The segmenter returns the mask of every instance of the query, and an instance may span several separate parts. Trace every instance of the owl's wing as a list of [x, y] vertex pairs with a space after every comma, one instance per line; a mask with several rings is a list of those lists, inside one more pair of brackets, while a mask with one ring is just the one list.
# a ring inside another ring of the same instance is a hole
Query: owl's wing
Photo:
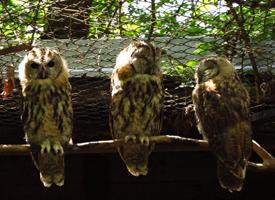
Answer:
[[225, 83], [226, 87], [221, 87], [216, 91], [207, 91], [207, 89], [202, 87], [197, 89], [197, 94], [193, 95], [196, 109], [196, 113], [198, 117], [200, 130], [202, 133], [208, 140], [210, 148], [217, 158], [218, 159], [217, 166], [217, 173], [220, 184], [222, 187], [231, 191], [240, 191], [242, 187], [246, 172], [247, 162], [251, 152], [252, 143], [251, 134], [252, 133], [249, 120], [248, 104], [249, 98], [246, 90], [242, 87], [240, 81], [238, 85], [233, 82]]
[[25, 124], [28, 117], [28, 112], [26, 103], [27, 105], [27, 102], [26, 102], [24, 97], [21, 97], [21, 119], [23, 124]]
[[114, 120], [112, 115], [110, 111], [109, 114], [109, 123], [110, 133], [113, 139], [115, 137], [114, 132], [114, 127], [113, 120]]
[[[240, 85], [229, 83], [224, 87], [218, 88], [218, 91], [208, 91], [204, 88], [198, 88], [197, 93], [194, 98], [197, 105], [196, 108], [196, 112], [198, 116], [199, 121], [202, 125], [203, 129], [202, 131], [204, 135], [208, 138], [210, 144], [217, 156], [221, 159], [225, 159], [233, 160], [229, 157], [231, 157], [232, 148], [235, 149], [240, 148], [235, 144], [239, 144], [244, 150], [251, 144], [247, 144], [250, 139], [251, 129], [250, 131], [249, 117], [248, 104], [249, 98], [246, 90]], [[244, 155], [239, 155], [242, 157]], [[231, 151], [229, 148], [230, 145]]]

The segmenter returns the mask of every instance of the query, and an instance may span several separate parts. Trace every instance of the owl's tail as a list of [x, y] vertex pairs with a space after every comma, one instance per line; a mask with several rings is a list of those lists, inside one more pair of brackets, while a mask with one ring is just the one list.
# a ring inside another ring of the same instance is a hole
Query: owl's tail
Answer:
[[244, 181], [246, 174], [246, 163], [241, 165], [236, 166], [233, 170], [231, 167], [231, 169], [223, 163], [219, 161], [218, 160], [217, 167], [217, 174], [219, 182], [222, 188], [226, 189], [231, 192], [236, 191], [241, 191]]
[[49, 187], [54, 183], [58, 186], [62, 186], [64, 183], [64, 154], [57, 154], [51, 151], [52, 152], [46, 153], [47, 152], [43, 153], [40, 152], [40, 148], [38, 147], [31, 146], [31, 155], [34, 163], [37, 169], [39, 170], [40, 174], [40, 179], [43, 184], [45, 187]]

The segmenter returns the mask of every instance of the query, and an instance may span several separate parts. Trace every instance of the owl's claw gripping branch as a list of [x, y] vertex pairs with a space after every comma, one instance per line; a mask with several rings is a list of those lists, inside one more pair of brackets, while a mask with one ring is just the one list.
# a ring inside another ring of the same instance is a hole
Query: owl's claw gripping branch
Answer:
[[145, 135], [141, 135], [139, 138], [140, 143], [146, 146], [149, 146], [150, 142], [149, 137]]
[[64, 151], [62, 145], [58, 142], [57, 142], [53, 144], [53, 149], [56, 154], [58, 154], [63, 155], [64, 153]]
[[129, 135], [125, 137], [125, 143], [133, 142], [134, 143], [140, 142], [140, 144], [142, 144], [146, 146], [149, 146], [150, 140], [148, 136], [144, 135]]
[[125, 136], [125, 143], [127, 143], [131, 142], [136, 143], [137, 138], [136, 135], [129, 135]]
[[44, 153], [50, 153], [51, 149], [51, 145], [49, 140], [47, 139], [43, 141], [41, 145], [41, 151], [42, 155]]

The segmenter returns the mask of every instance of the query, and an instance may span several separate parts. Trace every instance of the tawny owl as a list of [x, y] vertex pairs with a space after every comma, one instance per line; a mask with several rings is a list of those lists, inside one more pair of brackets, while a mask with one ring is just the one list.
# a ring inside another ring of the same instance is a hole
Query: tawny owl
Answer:
[[249, 117], [249, 105], [250, 99], [248, 93], [242, 84], [233, 66], [226, 58], [215, 56], [209, 56], [201, 61], [197, 68], [195, 77], [196, 79], [196, 86], [192, 94], [195, 112], [198, 122], [198, 128], [200, 132], [209, 143], [210, 150], [213, 152], [217, 159], [217, 175], [221, 186], [231, 192], [234, 191], [239, 191], [242, 189], [244, 180], [246, 175], [246, 170], [249, 157], [251, 153], [252, 144], [252, 140], [251, 136], [252, 132]]
[[62, 57], [56, 50], [49, 48], [35, 48], [28, 52], [19, 66], [19, 76], [22, 89], [23, 99], [23, 109], [22, 118], [27, 142], [31, 145], [31, 153], [35, 165], [40, 172], [40, 178], [45, 187], [49, 187], [54, 183], [59, 186], [64, 185], [64, 152], [63, 147], [67, 145], [71, 139], [72, 129], [72, 114], [71, 91], [71, 87], [68, 78], [68, 71], [66, 63]]
[[160, 66], [160, 49], [154, 47], [151, 43], [142, 41], [135, 41], [120, 52], [117, 58], [115, 67], [111, 77], [111, 103], [110, 126], [113, 138], [121, 138], [125, 139], [125, 144], [118, 148], [119, 154], [126, 165], [129, 172], [135, 176], [146, 175], [148, 170], [148, 159], [151, 153], [154, 148], [154, 144], [149, 142], [149, 136], [156, 135], [160, 133], [162, 121], [163, 97], [162, 78]]

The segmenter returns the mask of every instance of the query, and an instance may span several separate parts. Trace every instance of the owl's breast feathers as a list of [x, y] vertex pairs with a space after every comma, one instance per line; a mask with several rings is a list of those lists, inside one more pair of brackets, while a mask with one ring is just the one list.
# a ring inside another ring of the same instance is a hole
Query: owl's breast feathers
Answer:
[[249, 121], [249, 105], [250, 99], [248, 93], [244, 87], [241, 83], [236, 74], [231, 77], [223, 80], [213, 78], [203, 83], [197, 85], [192, 94], [194, 100], [195, 108], [199, 111], [195, 113], [199, 114], [197, 115], [203, 114], [203, 116], [199, 116], [200, 122], [205, 127], [209, 126], [210, 130], [213, 125], [219, 129], [217, 130], [222, 130], [237, 122], [244, 121]]
[[49, 81], [39, 82], [35, 82], [31, 82], [23, 88], [23, 108], [22, 119], [24, 123], [24, 128], [27, 135], [28, 142], [36, 144], [40, 142], [40, 135], [47, 136], [54, 136], [63, 135], [67, 137], [71, 134], [72, 126], [72, 116], [71, 93], [71, 89], [69, 83], [67, 86], [55, 85]]
[[[139, 74], [125, 80], [117, 79], [114, 76], [112, 79], [112, 85], [113, 91], [112, 95], [111, 112], [112, 122], [111, 127], [114, 136], [120, 138], [130, 134], [137, 134], [135, 135], [144, 134], [144, 135], [151, 134], [157, 134], [160, 132], [161, 126], [163, 94], [161, 79], [159, 76], [142, 74]], [[116, 87], [121, 89], [117, 90], [114, 90]]]
[[[206, 82], [197, 85], [192, 94], [197, 117], [198, 119], [198, 127], [203, 136], [207, 138], [211, 147], [219, 158], [224, 158], [233, 156], [234, 152], [239, 156], [243, 156], [248, 157], [250, 151], [251, 139], [251, 130], [249, 118], [249, 103], [250, 101], [248, 93], [240, 81], [236, 74], [231, 77], [223, 80], [213, 78]], [[246, 153], [241, 153], [243, 149], [247, 149]]]

